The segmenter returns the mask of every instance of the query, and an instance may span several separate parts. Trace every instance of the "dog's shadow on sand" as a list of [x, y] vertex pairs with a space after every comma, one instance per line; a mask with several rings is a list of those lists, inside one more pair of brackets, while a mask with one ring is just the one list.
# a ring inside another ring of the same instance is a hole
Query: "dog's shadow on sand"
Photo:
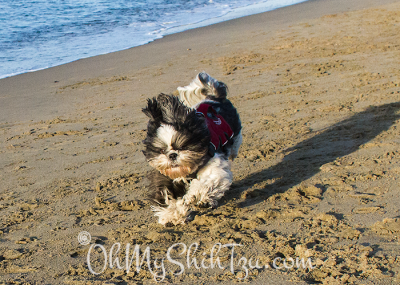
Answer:
[[370, 141], [391, 127], [400, 116], [400, 102], [377, 106], [371, 106], [364, 111], [356, 114], [320, 132], [311, 138], [303, 141], [299, 143], [295, 146], [285, 150], [286, 155], [281, 162], [273, 166], [248, 176], [241, 180], [234, 182], [231, 187], [231, 191], [227, 192], [225, 197], [227, 201], [240, 196], [242, 192], [252, 187], [256, 184], [271, 179], [277, 179], [274, 183], [268, 185], [263, 189], [258, 189], [261, 194], [258, 198], [248, 199], [239, 205], [242, 207], [247, 207], [261, 202], [276, 193], [281, 193], [302, 182], [320, 172], [320, 167], [325, 164], [352, 153], [358, 149], [362, 145]]

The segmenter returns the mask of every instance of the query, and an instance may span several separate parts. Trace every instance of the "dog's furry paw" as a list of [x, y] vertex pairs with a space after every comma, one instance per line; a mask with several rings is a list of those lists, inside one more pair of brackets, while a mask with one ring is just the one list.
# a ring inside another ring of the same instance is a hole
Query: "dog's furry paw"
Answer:
[[197, 204], [198, 207], [201, 208], [212, 208], [212, 209], [216, 208], [217, 204], [218, 204], [217, 201], [211, 200], [207, 200], [209, 201], [199, 201]]
[[165, 226], [169, 226], [170, 224], [174, 225], [185, 224], [186, 218], [189, 212], [189, 208], [185, 205], [182, 199], [178, 199], [180, 200], [171, 200], [169, 205], [167, 207], [153, 206], [151, 207], [155, 214], [159, 219], [159, 223]]
[[164, 227], [173, 227], [174, 225], [174, 223], [170, 222], [168, 222], [164, 224]]
[[196, 197], [194, 196], [185, 195], [182, 199], [183, 200], [183, 204], [187, 206], [189, 205], [193, 205], [195, 203], [196, 199]]
[[204, 202], [202, 201], [200, 202], [196, 205], [200, 208], [210, 208], [210, 203], [208, 202]]

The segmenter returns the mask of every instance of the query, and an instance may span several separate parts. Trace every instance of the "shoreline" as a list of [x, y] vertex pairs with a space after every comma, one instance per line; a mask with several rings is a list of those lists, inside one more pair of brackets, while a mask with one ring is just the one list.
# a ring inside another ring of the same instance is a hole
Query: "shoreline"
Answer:
[[[66, 51], [59, 55], [63, 59], [62, 62], [51, 62], [47, 64], [43, 63], [42, 67], [35, 67], [28, 70], [24, 67], [18, 66], [21, 71], [0, 75], [0, 79], [6, 78], [26, 73], [29, 73], [46, 69], [74, 62], [78, 60], [125, 50], [144, 45], [171, 34], [177, 33], [222, 22], [255, 14], [274, 10], [280, 8], [296, 4], [295, 2], [303, 2], [308, 0], [283, 0], [288, 3], [276, 3], [278, 2], [282, 2], [282, 0], [268, 0], [268, 1], [255, 4], [250, 4], [246, 6], [235, 8], [218, 16], [215, 16], [209, 19], [198, 20], [198, 22], [190, 23], [188, 24], [175, 22], [173, 18], [171, 23], [176, 23], [177, 25], [153, 30], [143, 30], [143, 34], [140, 36], [132, 37], [127, 30], [125, 36], [134, 42], [128, 43], [122, 46], [118, 46], [122, 43], [119, 42], [120, 38], [116, 38], [112, 32], [101, 41], [103, 45], [109, 46], [108, 52], [104, 50], [96, 54], [95, 50], [102, 47], [91, 46], [89, 42], [87, 49], [90, 51], [82, 54], [80, 58], [73, 58], [73, 56]], [[44, 54], [44, 56], [48, 61], [52, 54]], [[110, 46], [109, 47], [110, 41], [114, 42], [114, 45]], [[79, 52], [74, 54], [79, 57]], [[9, 61], [7, 57], [5, 61]], [[41, 58], [41, 62], [45, 59]], [[91, 48], [95, 49], [91, 51]], [[29, 64], [29, 59], [27, 64]]]
[[[154, 277], [145, 263], [140, 272], [106, 268], [103, 273], [104, 255], [100, 252], [91, 251], [91, 269], [102, 274], [94, 275], [87, 267], [88, 240], [117, 256], [115, 243], [121, 244], [121, 265], [125, 244], [136, 245], [151, 250], [151, 261], [166, 256], [169, 246], [200, 244], [198, 254], [191, 257], [208, 263], [213, 245], [242, 244], [235, 249], [236, 258], [223, 250], [217, 254], [224, 266], [234, 259], [235, 271], [218, 268], [185, 268], [179, 276], [177, 263], [166, 263], [165, 281], [172, 284], [230, 284], [244, 277], [251, 284], [305, 284], [312, 282], [327, 284], [400, 284], [400, 247], [399, 190], [400, 157], [398, 133], [400, 126], [400, 86], [399, 53], [400, 1], [344, 1], [314, 0], [272, 11], [171, 35], [146, 45], [114, 53], [81, 60], [57, 67], [0, 80], [0, 273], [0, 283], [96, 284], [113, 283], [154, 284]], [[216, 209], [197, 209], [193, 220], [184, 225], [167, 228], [159, 225], [147, 199], [150, 168], [142, 153], [147, 121], [142, 111], [147, 99], [161, 93], [176, 94], [176, 87], [188, 85], [196, 74], [203, 70], [228, 85], [230, 99], [239, 112], [243, 128], [243, 140], [238, 156], [232, 164], [233, 184]], [[277, 258], [286, 261], [311, 258], [313, 270], [297, 268], [274, 270]], [[260, 267], [250, 269], [247, 276], [239, 265], [240, 256], [245, 263], [259, 261]], [[179, 249], [172, 251], [174, 260], [184, 263]]]
[[[78, 59], [70, 62], [54, 66], [26, 72], [13, 75], [0, 79], [0, 83], [3, 80], [8, 80], [14, 77], [25, 76], [32, 73], [41, 72], [55, 68], [63, 68], [68, 65], [76, 63], [83, 60], [92, 60], [93, 58], [102, 57], [128, 51], [153, 44], [158, 44], [167, 38], [177, 36], [178, 39], [185, 34], [193, 32], [196, 33], [196, 30], [209, 29], [218, 29], [225, 26], [235, 25], [235, 22], [242, 22], [237, 25], [249, 24], [253, 26], [259, 21], [264, 22], [272, 22], [275, 28], [284, 27], [291, 23], [320, 17], [324, 15], [338, 13], [377, 6], [396, 2], [396, 0], [385, 0], [378, 3], [371, 0], [368, 0], [363, 3], [358, 0], [353, 3], [348, 3], [343, 0], [338, 4], [332, 5], [329, 0], [303, 0], [304, 2], [299, 3], [288, 6], [273, 9], [273, 10], [245, 16], [211, 24], [205, 26], [197, 27], [165, 35], [161, 38], [152, 40], [151, 42], [117, 51], [107, 53]], [[330, 5], [327, 7], [312, 7], [316, 4], [321, 5], [324, 3]], [[282, 19], [287, 11], [290, 15], [289, 19]], [[268, 15], [272, 15], [271, 19], [266, 19]], [[93, 78], [99, 75], [97, 74], [93, 74]], [[204, 33], [198, 31], [199, 35]], [[317, 12], [313, 15], [313, 10]], [[171, 39], [173, 42], [174, 38]]]
[[[82, 59], [69, 63], [33, 72], [29, 72], [6, 78], [0, 79], [0, 98], [2, 105], [7, 107], [0, 116], [0, 124], [20, 118], [22, 120], [36, 120], [31, 116], [25, 116], [24, 110], [33, 105], [40, 109], [40, 113], [44, 115], [48, 113], [48, 109], [53, 109], [62, 102], [55, 101], [52, 95], [41, 90], [53, 90], [60, 86], [70, 85], [83, 80], [100, 77], [124, 76], [126, 74], [139, 71], [140, 69], [167, 62], [169, 60], [164, 56], [165, 50], [171, 58], [184, 56], [188, 53], [196, 53], [200, 56], [204, 53], [214, 52], [218, 54], [223, 54], [223, 49], [219, 50], [224, 41], [232, 41], [235, 37], [240, 40], [249, 28], [254, 32], [264, 31], [268, 33], [286, 28], [292, 24], [318, 18], [322, 16], [332, 14], [396, 2], [396, 0], [385, 0], [378, 4], [373, 0], [363, 1], [358, 0], [348, 3], [344, 0], [336, 1], [334, 5], [330, 0], [311, 0], [301, 3], [258, 14], [243, 17], [166, 36], [144, 45], [120, 51]], [[237, 52], [246, 47], [245, 43], [235, 40]], [[215, 52], [209, 43], [219, 43]], [[54, 113], [45, 117], [51, 117]]]

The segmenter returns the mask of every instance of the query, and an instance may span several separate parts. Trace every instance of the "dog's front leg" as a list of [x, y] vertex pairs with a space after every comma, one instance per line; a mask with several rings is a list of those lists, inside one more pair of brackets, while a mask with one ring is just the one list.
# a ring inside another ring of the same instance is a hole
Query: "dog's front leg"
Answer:
[[164, 225], [176, 225], [185, 223], [189, 211], [189, 207], [185, 205], [182, 198], [187, 191], [187, 181], [173, 180], [168, 177], [163, 175], [157, 171], [153, 171], [151, 174], [151, 183], [150, 187], [152, 191], [149, 196], [150, 200], [156, 204], [151, 207], [160, 223]]
[[188, 191], [183, 198], [184, 205], [196, 205], [202, 207], [213, 207], [217, 206], [219, 200], [229, 188], [232, 182], [232, 174], [230, 168], [230, 162], [228, 161], [218, 154], [217, 154], [197, 173], [197, 178], [191, 181]]
[[172, 225], [184, 224], [188, 215], [189, 211], [188, 207], [183, 202], [182, 198], [177, 199], [172, 199], [167, 202], [167, 206], [161, 207], [163, 206], [151, 206], [152, 211], [154, 211], [159, 220], [157, 221], [161, 224], [165, 226]]

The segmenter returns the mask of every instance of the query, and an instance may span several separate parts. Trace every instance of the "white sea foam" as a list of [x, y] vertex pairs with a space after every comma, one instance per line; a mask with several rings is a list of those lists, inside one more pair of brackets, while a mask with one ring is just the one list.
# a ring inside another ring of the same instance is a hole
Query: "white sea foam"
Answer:
[[259, 1], [243, 0], [198, 0], [175, 3], [165, 0], [129, 1], [108, 2], [99, 0], [88, 0], [84, 1], [70, 0], [55, 3], [43, 0], [31, 1], [20, 2], [8, 1], [0, 5], [0, 19], [2, 19], [2, 29], [0, 29], [0, 78], [46, 68], [74, 61], [79, 59], [117, 51], [145, 44], [167, 35], [232, 19], [263, 12], [306, 1], [306, 0], [264, 0]]

